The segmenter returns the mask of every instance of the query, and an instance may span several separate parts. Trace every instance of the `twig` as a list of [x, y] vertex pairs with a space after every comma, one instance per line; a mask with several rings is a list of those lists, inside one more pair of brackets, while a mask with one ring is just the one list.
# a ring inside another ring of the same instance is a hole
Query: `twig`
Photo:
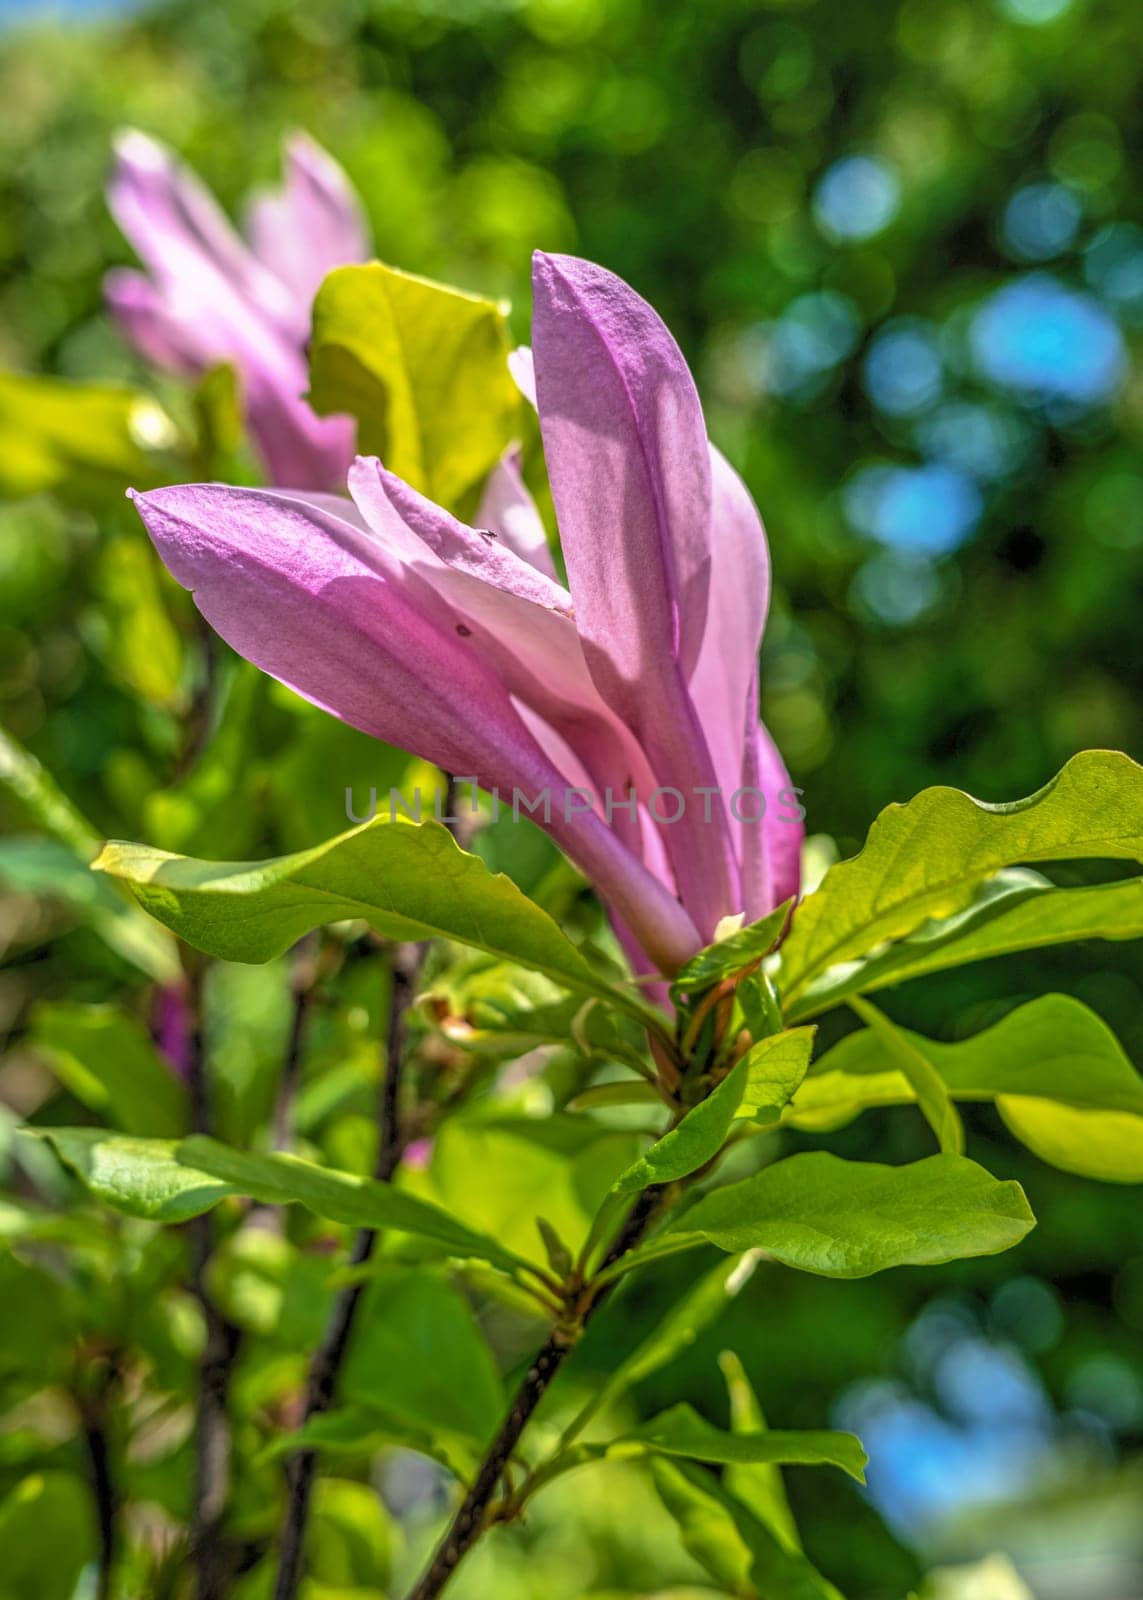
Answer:
[[292, 1010], [286, 1049], [276, 1095], [272, 1125], [273, 1148], [279, 1151], [287, 1150], [291, 1142], [293, 1109], [300, 1077], [304, 1043], [309, 1015], [312, 1008], [317, 971], [316, 936], [310, 935], [302, 939], [294, 948], [290, 979]]
[[[458, 1565], [490, 1521], [493, 1496], [531, 1416], [575, 1343], [610, 1291], [609, 1283], [587, 1301], [572, 1328], [557, 1324], [535, 1358], [517, 1390], [503, 1424], [485, 1456], [478, 1473], [421, 1580], [407, 1600], [436, 1600]], [[657, 1185], [642, 1192], [603, 1262], [601, 1270], [611, 1265], [638, 1243], [663, 1203], [664, 1191]]]
[[[404, 1145], [399, 1112], [401, 1073], [407, 1029], [407, 1016], [424, 956], [423, 945], [393, 946], [389, 958], [391, 985], [385, 1059], [378, 1112], [379, 1143], [375, 1174], [377, 1181], [390, 1182], [400, 1162]], [[332, 1403], [365, 1284], [360, 1278], [338, 1293], [322, 1341], [313, 1358], [308, 1375], [304, 1414], [304, 1422], [326, 1412]], [[305, 1447], [292, 1456], [287, 1473], [287, 1502], [274, 1600], [294, 1600], [301, 1577], [305, 1537], [317, 1461], [315, 1450]], [[347, 1263], [351, 1270], [365, 1265], [371, 1259], [378, 1235], [375, 1229], [360, 1229], [354, 1240]]]
[[95, 1600], [111, 1600], [118, 1549], [118, 1519], [120, 1499], [114, 1476], [110, 1438], [111, 1404], [120, 1380], [119, 1357], [114, 1352], [101, 1363], [101, 1370], [92, 1391], [79, 1393], [76, 1400], [89, 1460], [100, 1552]]
[[[233, 1451], [228, 1405], [230, 1380], [240, 1345], [240, 1331], [223, 1317], [208, 1289], [206, 1278], [214, 1242], [214, 1227], [209, 1211], [187, 1223], [191, 1249], [191, 1282], [204, 1319], [206, 1337], [199, 1367], [199, 1389], [195, 1436], [196, 1447], [190, 1528], [190, 1559], [194, 1568], [196, 1600], [220, 1600], [226, 1586], [226, 1562], [220, 1533], [230, 1490]], [[184, 960], [190, 1026], [188, 1083], [193, 1131], [209, 1134], [211, 1121], [206, 1068], [202, 996], [203, 965], [188, 955]]]

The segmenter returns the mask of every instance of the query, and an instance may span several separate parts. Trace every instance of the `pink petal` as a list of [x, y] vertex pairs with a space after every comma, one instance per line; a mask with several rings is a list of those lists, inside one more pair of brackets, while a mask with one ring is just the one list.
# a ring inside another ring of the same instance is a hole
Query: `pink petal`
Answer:
[[259, 306], [265, 316], [287, 327], [297, 327], [297, 304], [280, 279], [252, 255], [205, 186], [162, 145], [136, 130], [128, 130], [115, 139], [116, 158], [108, 188], [108, 204], [118, 224], [158, 283], [178, 283], [188, 303], [208, 307], [221, 298]]
[[368, 229], [359, 199], [341, 166], [305, 133], [292, 134], [285, 147], [285, 181], [282, 189], [257, 196], [248, 207], [246, 229], [255, 256], [290, 288], [308, 317], [309, 307], [324, 277], [338, 266], [365, 261], [370, 253]]
[[[801, 875], [801, 851], [805, 833], [803, 821], [795, 815], [799, 799], [780, 754], [765, 726], [759, 723], [748, 741], [742, 774], [742, 786], [762, 791], [766, 801], [762, 821], [742, 825], [743, 878], [747, 921], [756, 920], [799, 891]], [[744, 816], [756, 816], [754, 797], [743, 797], [739, 807]]]
[[533, 343], [542, 434], [576, 618], [589, 670], [607, 701], [644, 747], [660, 783], [680, 789], [690, 805], [686, 820], [666, 828], [664, 837], [683, 899], [708, 937], [721, 916], [741, 909], [741, 887], [724, 803], [715, 797], [706, 822], [694, 795], [717, 786], [714, 767], [686, 682], [701, 650], [711, 567], [711, 470], [705, 428], [695, 387], [676, 343], [651, 307], [616, 277], [591, 263], [537, 253], [534, 262]]
[[[769, 557], [763, 525], [745, 484], [719, 451], [711, 446], [713, 497], [712, 533], [713, 567], [706, 631], [690, 687], [709, 746], [718, 782], [728, 799], [739, 785], [747, 734], [756, 721], [752, 686], [758, 670], [758, 654], [769, 601], [770, 583]], [[740, 830], [732, 818], [732, 830], [737, 838]]]
[[[646, 759], [636, 741], [602, 699], [587, 669], [566, 590], [487, 534], [465, 526], [371, 458], [358, 458], [349, 474], [350, 489], [367, 522], [409, 569], [417, 572], [466, 622], [486, 659], [492, 661], [510, 693], [529, 706], [566, 741], [584, 767], [602, 806], [608, 789], [623, 795], [633, 783], [644, 796], [654, 787]], [[641, 850], [639, 820], [618, 809], [614, 813], [617, 834], [635, 851]]]
[[521, 346], [512, 351], [508, 358], [509, 371], [521, 394], [535, 408], [537, 404], [536, 385], [533, 356], [530, 348]]
[[512, 552], [548, 577], [555, 578], [555, 569], [542, 520], [520, 471], [518, 453], [510, 451], [502, 457], [488, 478], [476, 518], [478, 528], [492, 530]]
[[157, 366], [184, 376], [194, 376], [215, 358], [198, 337], [195, 321], [173, 315], [163, 295], [145, 275], [128, 269], [114, 269], [106, 274], [103, 285], [105, 302], [112, 317], [126, 340]]
[[500, 679], [472, 645], [470, 633], [422, 576], [404, 569], [383, 540], [332, 513], [286, 495], [214, 485], [187, 485], [133, 496], [157, 549], [177, 581], [193, 591], [201, 613], [238, 652], [309, 700], [362, 730], [489, 787], [551, 795], [551, 833], [628, 923], [660, 970], [671, 971], [699, 945], [698, 935], [686, 913], [593, 812], [566, 809], [568, 783], [521, 722]]
[[318, 418], [304, 399], [309, 380], [304, 348], [309, 328], [309, 308], [249, 251], [199, 180], [156, 143], [138, 132], [121, 135], [108, 195], [113, 214], [151, 272], [150, 283], [134, 274], [112, 273], [107, 284], [110, 309], [125, 332], [148, 357], [183, 374], [197, 374], [218, 363], [231, 362], [239, 371], [250, 428], [271, 477], [280, 485], [325, 488], [342, 482], [352, 454], [354, 427], [348, 418]]

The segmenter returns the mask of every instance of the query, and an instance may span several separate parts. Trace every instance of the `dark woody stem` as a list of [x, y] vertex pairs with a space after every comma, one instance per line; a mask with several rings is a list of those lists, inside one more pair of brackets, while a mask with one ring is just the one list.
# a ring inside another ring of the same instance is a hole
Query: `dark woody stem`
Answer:
[[[407, 1032], [407, 1016], [425, 954], [423, 945], [392, 946], [389, 956], [391, 983], [385, 1059], [378, 1112], [379, 1146], [374, 1175], [378, 1181], [391, 1182], [399, 1165], [404, 1147], [399, 1111], [401, 1072]], [[331, 1406], [365, 1286], [360, 1279], [341, 1290], [334, 1303], [324, 1335], [311, 1363], [306, 1388], [304, 1421], [323, 1414]], [[317, 1462], [316, 1451], [303, 1448], [291, 1458], [287, 1472], [287, 1501], [274, 1600], [295, 1600], [302, 1573], [305, 1539]], [[362, 1229], [356, 1234], [348, 1260], [350, 1270], [364, 1266], [371, 1259], [378, 1235], [375, 1229]]]
[[[613, 1287], [610, 1282], [589, 1298], [576, 1315], [573, 1326], [557, 1325], [531, 1364], [514, 1397], [503, 1424], [485, 1456], [478, 1473], [421, 1580], [408, 1596], [408, 1600], [436, 1600], [465, 1555], [490, 1523], [494, 1497], [523, 1432], [545, 1392], [585, 1328]], [[601, 1270], [611, 1266], [636, 1245], [661, 1209], [666, 1197], [662, 1188], [654, 1185], [642, 1192], [602, 1263]]]
[[[213, 1219], [208, 1211], [187, 1224], [191, 1254], [191, 1283], [203, 1317], [206, 1335], [199, 1366], [199, 1388], [195, 1433], [195, 1463], [189, 1537], [196, 1600], [219, 1600], [227, 1586], [227, 1554], [222, 1541], [222, 1525], [230, 1490], [233, 1448], [228, 1405], [230, 1381], [239, 1350], [240, 1332], [222, 1315], [208, 1288], [207, 1273], [214, 1243]], [[210, 1134], [212, 1123], [207, 1076], [202, 999], [204, 964], [188, 951], [184, 958], [186, 1000], [190, 1032], [188, 1078], [192, 1129], [197, 1133]]]

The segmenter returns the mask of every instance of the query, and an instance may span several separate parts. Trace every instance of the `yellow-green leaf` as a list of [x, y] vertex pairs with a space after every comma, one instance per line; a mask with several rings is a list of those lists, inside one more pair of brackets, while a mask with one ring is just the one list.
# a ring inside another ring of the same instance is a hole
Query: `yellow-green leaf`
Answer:
[[121, 494], [127, 486], [148, 487], [164, 478], [162, 455], [178, 441], [172, 421], [153, 399], [124, 385], [81, 383], [48, 376], [0, 371], [0, 497], [13, 499], [53, 489], [76, 501]]
[[388, 468], [445, 506], [457, 508], [480, 483], [519, 431], [521, 401], [506, 364], [510, 346], [504, 308], [496, 303], [374, 262], [337, 269], [323, 283], [314, 305], [311, 351], [311, 401], [320, 413], [348, 412], [358, 420], [360, 450], [380, 456]]
[[986, 804], [950, 787], [925, 790], [905, 805], [891, 805], [875, 820], [861, 854], [828, 870], [819, 888], [799, 906], [782, 950], [781, 993], [790, 1016], [800, 996], [830, 968], [870, 953], [884, 941], [906, 938], [930, 919], [951, 917], [967, 908], [984, 882], [1002, 869], [1019, 864], [1071, 859], [1123, 859], [1143, 861], [1143, 769], [1121, 752], [1089, 751], [1075, 756], [1050, 783], [1029, 798], [1009, 804]]

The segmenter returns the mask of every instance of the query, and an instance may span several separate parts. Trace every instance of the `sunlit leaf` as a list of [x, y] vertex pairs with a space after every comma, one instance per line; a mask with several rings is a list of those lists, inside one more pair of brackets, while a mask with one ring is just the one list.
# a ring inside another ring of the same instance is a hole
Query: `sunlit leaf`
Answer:
[[1143, 937], [1143, 878], [1131, 878], [1088, 887], [1056, 888], [1016, 868], [986, 882], [969, 908], [953, 917], [928, 921], [912, 935], [865, 959], [832, 967], [789, 1004], [785, 1013], [791, 1023], [815, 1016], [857, 993], [871, 993], [897, 983], [975, 961], [1087, 939], [1127, 940]]
[[812, 1052], [814, 1029], [804, 1028], [766, 1037], [754, 1044], [713, 1092], [688, 1112], [677, 1127], [658, 1140], [615, 1184], [619, 1192], [635, 1192], [651, 1184], [669, 1182], [697, 1171], [718, 1154], [736, 1118], [775, 1122], [805, 1075]]
[[757, 963], [775, 947], [790, 910], [791, 901], [786, 901], [761, 920], [746, 926], [705, 948], [693, 957], [682, 967], [673, 980], [672, 989], [677, 995], [689, 995], [700, 992], [729, 977], [735, 976]]
[[141, 915], [126, 892], [90, 871], [90, 864], [100, 850], [101, 838], [37, 760], [6, 732], [0, 729], [0, 781], [45, 836], [12, 835], [0, 842], [0, 880], [18, 891], [43, 894], [61, 902], [99, 934], [106, 944], [125, 960], [154, 978], [168, 982], [178, 977], [180, 966], [173, 940], [151, 920]]
[[[897, 1031], [940, 1077], [954, 1101], [993, 1101], [1014, 1134], [1045, 1160], [1080, 1175], [1122, 1182], [1143, 1181], [1143, 1082], [1112, 1033], [1097, 1015], [1072, 997], [1051, 994], [1022, 1005], [992, 1027], [956, 1043], [941, 1043], [904, 1030]], [[869, 1107], [910, 1103], [916, 1091], [875, 1034], [861, 1030], [846, 1037], [817, 1061], [789, 1107], [788, 1118], [795, 1126], [815, 1129], [837, 1127]]]
[[461, 1215], [527, 1259], [544, 1266], [548, 1260], [536, 1219], [541, 1215], [573, 1252], [581, 1246], [595, 1215], [619, 1173], [629, 1165], [640, 1144], [639, 1136], [630, 1131], [609, 1131], [582, 1117], [553, 1115], [542, 1118], [485, 1114], [451, 1118], [439, 1129], [428, 1170], [409, 1176], [416, 1192]]
[[286, 1155], [259, 1155], [231, 1149], [209, 1138], [194, 1136], [178, 1141], [126, 1137], [98, 1129], [52, 1128], [34, 1130], [49, 1141], [63, 1161], [96, 1197], [125, 1213], [165, 1223], [178, 1223], [205, 1212], [229, 1196], [244, 1196], [269, 1205], [299, 1203], [320, 1217], [352, 1226], [386, 1228], [428, 1239], [456, 1258], [483, 1260], [510, 1271], [519, 1266], [519, 1259], [495, 1240], [470, 1229], [447, 1212], [398, 1188]]
[[1019, 1184], [996, 1180], [977, 1164], [960, 1156], [943, 1154], [903, 1166], [847, 1161], [824, 1152], [809, 1152], [782, 1160], [743, 1180], [712, 1191], [601, 1277], [614, 1276], [648, 1261], [708, 1242], [730, 1252], [759, 1248], [789, 1266], [828, 1277], [857, 1278], [900, 1265], [936, 1264], [959, 1258], [997, 1253], [1017, 1243], [1035, 1223]]
[[428, 1272], [387, 1270], [367, 1288], [355, 1325], [353, 1339], [339, 1388], [346, 1401], [376, 1412], [397, 1423], [455, 1442], [458, 1438], [479, 1449], [492, 1437], [504, 1409], [504, 1389], [487, 1343], [465, 1298], [438, 1277]]
[[[801, 1544], [786, 1492], [780, 1463], [737, 1462], [727, 1465], [721, 1481], [731, 1495], [764, 1523], [787, 1550], [799, 1551]], [[766, 1429], [766, 1419], [738, 1355], [730, 1350], [721, 1352], [719, 1362], [727, 1385], [733, 1433], [756, 1433]]]
[[259, 862], [205, 862], [136, 844], [109, 842], [96, 862], [97, 869], [128, 884], [145, 910], [191, 945], [223, 960], [261, 962], [281, 954], [315, 926], [362, 917], [384, 936], [401, 941], [444, 936], [533, 968], [575, 989], [602, 996], [642, 1015], [655, 1016], [643, 1002], [599, 976], [546, 913], [527, 899], [506, 877], [492, 875], [478, 858], [460, 849], [447, 829], [434, 821], [419, 823], [383, 816], [306, 851]]
[[922, 1050], [916, 1046], [906, 1032], [897, 1028], [886, 1016], [860, 997], [854, 997], [849, 1003], [880, 1042], [887, 1058], [893, 1061], [910, 1085], [925, 1117], [936, 1136], [941, 1151], [962, 1154], [965, 1146], [964, 1128], [945, 1082]]
[[912, 935], [929, 919], [952, 916], [968, 907], [984, 881], [1003, 868], [1019, 864], [1074, 859], [1143, 859], [1143, 769], [1120, 752], [1091, 751], [1075, 756], [1050, 783], [1029, 798], [1008, 804], [984, 804], [955, 789], [927, 789], [904, 805], [890, 806], [875, 820], [861, 854], [830, 869], [818, 889], [797, 907], [792, 928], [783, 946], [780, 985], [789, 1014], [800, 996], [830, 968], [871, 952], [880, 942]]
[[566, 1442], [576, 1436], [586, 1425], [591, 1416], [613, 1404], [622, 1394], [671, 1362], [688, 1349], [705, 1329], [713, 1324], [752, 1275], [754, 1261], [747, 1259], [720, 1262], [690, 1288], [669, 1308], [647, 1336], [595, 1389], [564, 1435]]
[[652, 1463], [653, 1480], [664, 1504], [676, 1521], [685, 1547], [729, 1593], [751, 1600], [840, 1600], [840, 1592], [799, 1553], [784, 1548], [767, 1526], [731, 1496], [710, 1471], [679, 1462], [655, 1459]]
[[327, 277], [315, 300], [311, 348], [311, 401], [320, 413], [347, 412], [358, 419], [361, 452], [379, 455], [390, 470], [444, 505], [456, 507], [487, 474], [520, 429], [521, 399], [508, 371], [509, 341], [504, 309], [496, 303], [375, 263], [340, 268]]
[[17, 498], [52, 489], [77, 502], [120, 495], [127, 486], [150, 487], [165, 478], [163, 454], [178, 442], [173, 422], [152, 398], [120, 384], [83, 383], [47, 376], [0, 371], [0, 497]]

